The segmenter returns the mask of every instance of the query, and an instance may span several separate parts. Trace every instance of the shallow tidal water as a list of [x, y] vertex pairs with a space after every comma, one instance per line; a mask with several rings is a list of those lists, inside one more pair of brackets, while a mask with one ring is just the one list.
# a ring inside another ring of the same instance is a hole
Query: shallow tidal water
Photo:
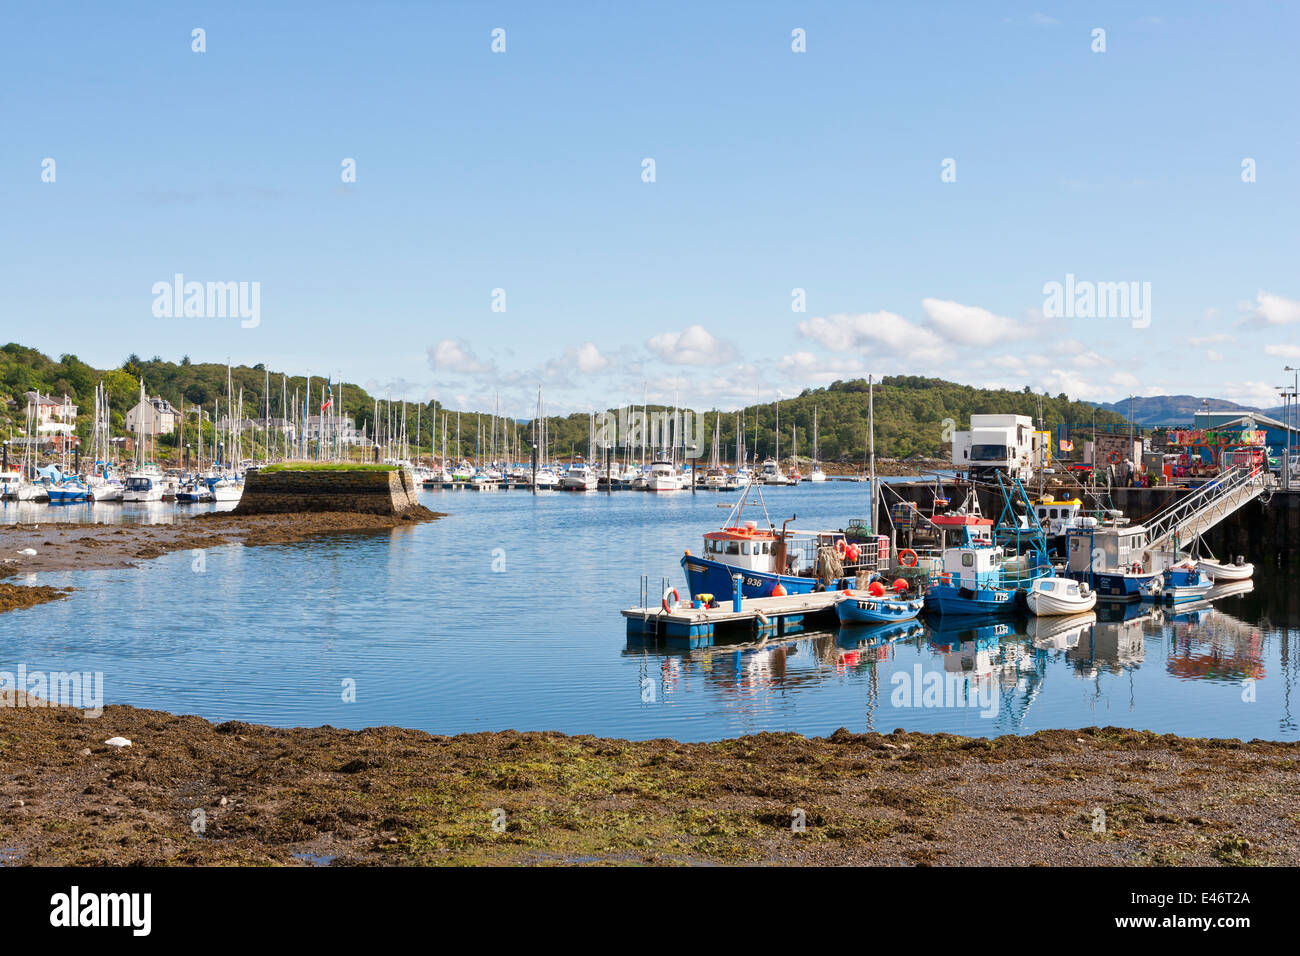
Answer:
[[[636, 738], [717, 739], [761, 731], [907, 730], [985, 735], [1107, 724], [1196, 736], [1300, 740], [1295, 714], [1300, 598], [1295, 576], [1271, 567], [1272, 556], [1247, 555], [1258, 566], [1253, 591], [1185, 611], [1135, 605], [1098, 613], [1096, 623], [1056, 623], [1010, 618], [1000, 622], [915, 624], [891, 632], [834, 629], [769, 643], [682, 651], [628, 640], [619, 610], [636, 604], [643, 573], [655, 598], [664, 578], [684, 591], [679, 558], [724, 518], [734, 494], [460, 492], [423, 492], [422, 501], [448, 518], [390, 533], [322, 538], [298, 544], [173, 553], [126, 570], [40, 574], [30, 582], [77, 588], [68, 599], [0, 616], [0, 672], [103, 672], [104, 702], [275, 725], [406, 726], [444, 734], [513, 728]], [[798, 514], [797, 527], [840, 526], [866, 513], [866, 485], [832, 482], [764, 492], [775, 522]], [[0, 506], [0, 521], [168, 521], [187, 505], [16, 506]]]

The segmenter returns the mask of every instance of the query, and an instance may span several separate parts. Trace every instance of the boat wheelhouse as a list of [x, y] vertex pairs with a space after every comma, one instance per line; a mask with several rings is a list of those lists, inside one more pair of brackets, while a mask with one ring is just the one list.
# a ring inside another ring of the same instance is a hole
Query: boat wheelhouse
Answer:
[[1152, 556], [1146, 550], [1147, 537], [1145, 525], [1137, 524], [1118, 524], [1067, 530], [1066, 570], [1070, 577], [1089, 583], [1101, 601], [1135, 601], [1140, 599], [1144, 589], [1158, 572], [1152, 565]]

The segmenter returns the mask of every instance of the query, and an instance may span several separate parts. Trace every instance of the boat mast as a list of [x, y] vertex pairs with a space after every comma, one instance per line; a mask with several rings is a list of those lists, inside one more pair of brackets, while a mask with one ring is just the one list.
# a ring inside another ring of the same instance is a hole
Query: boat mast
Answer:
[[868, 381], [869, 387], [869, 456], [870, 508], [868, 525], [874, 534], [875, 529], [877, 498], [874, 447], [874, 415], [873, 392], [873, 376], [869, 375]]

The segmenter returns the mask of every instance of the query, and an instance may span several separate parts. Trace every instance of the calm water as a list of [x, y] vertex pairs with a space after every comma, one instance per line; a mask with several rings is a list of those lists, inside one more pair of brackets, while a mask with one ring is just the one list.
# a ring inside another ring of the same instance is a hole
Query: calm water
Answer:
[[[908, 627], [896, 633], [829, 631], [763, 647], [718, 647], [687, 652], [629, 643], [619, 610], [637, 603], [640, 576], [683, 584], [678, 558], [724, 517], [732, 495], [426, 492], [424, 502], [449, 518], [392, 533], [320, 539], [309, 545], [208, 549], [199, 573], [189, 552], [172, 554], [130, 570], [43, 574], [39, 582], [78, 588], [70, 599], [0, 617], [0, 671], [102, 671], [106, 701], [273, 725], [408, 726], [443, 733], [514, 728], [644, 738], [714, 739], [770, 729], [824, 736], [837, 728], [941, 731], [981, 736], [1107, 723], [1191, 735], [1298, 739], [1293, 700], [1300, 604], [1294, 579], [1260, 568], [1252, 592], [1179, 615], [1136, 606], [1090, 625], [1066, 627], [1026, 620], [985, 627]], [[840, 525], [865, 512], [865, 485], [832, 483], [768, 491], [766, 498], [774, 521], [798, 514], [798, 526]], [[0, 520], [169, 520], [172, 505], [10, 506], [0, 509]], [[346, 682], [355, 682], [355, 702], [344, 702]]]

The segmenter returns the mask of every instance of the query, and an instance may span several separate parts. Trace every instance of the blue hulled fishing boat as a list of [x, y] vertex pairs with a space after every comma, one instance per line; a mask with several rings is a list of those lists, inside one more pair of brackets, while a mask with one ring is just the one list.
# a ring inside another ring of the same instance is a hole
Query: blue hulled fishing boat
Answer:
[[1005, 504], [997, 523], [976, 513], [936, 515], [931, 521], [942, 530], [960, 533], [959, 544], [944, 549], [941, 570], [931, 576], [925, 595], [926, 610], [942, 615], [1003, 614], [1013, 612], [1023, 604], [1023, 595], [1034, 581], [1053, 574], [1043, 530], [1036, 522], [1027, 524], [1017, 519], [1012, 503], [1018, 497], [1029, 514], [1033, 513], [1032, 506], [1018, 479], [1011, 482], [999, 474], [998, 480]]

